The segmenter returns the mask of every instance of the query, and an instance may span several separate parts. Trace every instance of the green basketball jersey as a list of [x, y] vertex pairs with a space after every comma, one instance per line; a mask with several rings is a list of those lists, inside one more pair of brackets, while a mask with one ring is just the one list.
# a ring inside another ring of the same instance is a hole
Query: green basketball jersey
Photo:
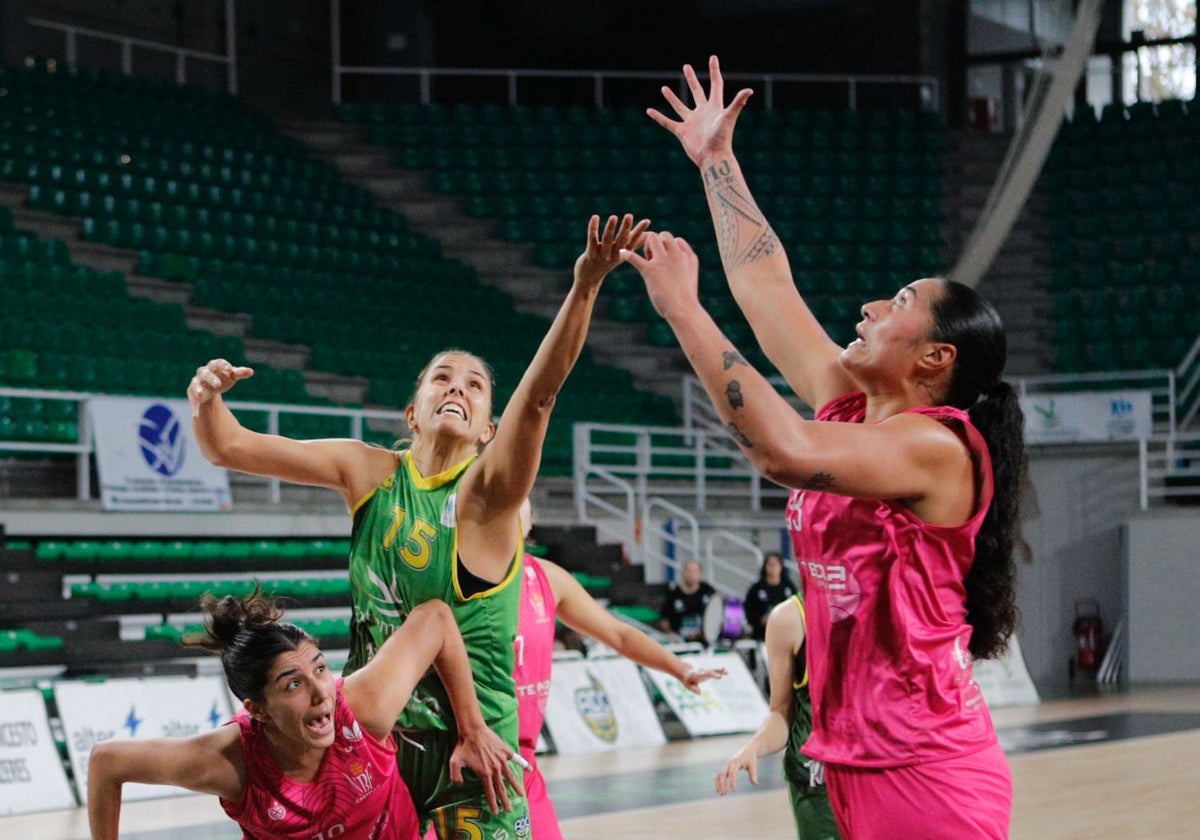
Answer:
[[[812, 729], [812, 713], [806, 657], [806, 643], [797, 651], [793, 674], [793, 718], [784, 755], [784, 776], [787, 781], [799, 787], [809, 787], [810, 781], [809, 760], [800, 752]], [[792, 595], [788, 602], [794, 604], [801, 614], [802, 622], [806, 619], [803, 603], [798, 595]]]
[[[465, 598], [459, 583], [457, 555], [456, 502], [459, 480], [474, 457], [432, 477], [421, 476], [408, 452], [402, 454], [397, 471], [354, 507], [349, 570], [353, 607], [350, 654], [345, 673], [351, 673], [366, 663], [415, 606], [433, 599], [444, 601], [452, 608], [469, 656], [479, 702], [486, 723], [515, 748], [517, 744], [517, 707], [513, 677], [515, 639], [519, 607], [522, 548], [519, 544], [503, 581]], [[406, 730], [450, 729], [453, 725], [448, 696], [433, 670], [421, 680], [398, 722]]]

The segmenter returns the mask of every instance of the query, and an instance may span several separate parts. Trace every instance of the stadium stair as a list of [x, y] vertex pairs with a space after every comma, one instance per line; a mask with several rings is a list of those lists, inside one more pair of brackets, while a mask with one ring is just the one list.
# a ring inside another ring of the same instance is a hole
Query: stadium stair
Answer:
[[[407, 217], [415, 229], [441, 241], [445, 253], [478, 269], [480, 280], [511, 295], [519, 310], [553, 319], [571, 282], [570, 269], [548, 269], [537, 266], [532, 259], [533, 246], [501, 239], [496, 221], [474, 218], [465, 212], [461, 199], [432, 191], [429, 171], [401, 169], [393, 163], [394, 155], [367, 141], [363, 129], [343, 122], [283, 122], [280, 127], [333, 165], [348, 180], [372, 192], [383, 203]], [[620, 322], [600, 307], [592, 322], [587, 342], [598, 360], [630, 371], [638, 387], [680, 400], [680, 380], [689, 368], [678, 346], [656, 347], [646, 341], [647, 326]], [[582, 244], [587, 215], [584, 211], [575, 222]]]

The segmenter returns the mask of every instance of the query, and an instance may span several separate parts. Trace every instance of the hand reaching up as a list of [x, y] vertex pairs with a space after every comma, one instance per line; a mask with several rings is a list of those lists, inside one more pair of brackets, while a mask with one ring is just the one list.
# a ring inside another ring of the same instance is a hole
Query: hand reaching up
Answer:
[[680, 142], [688, 156], [697, 166], [705, 166], [713, 155], [731, 155], [733, 131], [738, 116], [753, 92], [749, 89], [741, 89], [727, 108], [724, 104], [724, 87], [717, 57], [713, 55], [709, 61], [710, 87], [707, 95], [691, 65], [684, 65], [683, 72], [695, 104], [690, 108], [667, 86], [662, 87], [662, 93], [679, 118], [676, 122], [652, 107], [646, 113], [656, 122], [671, 132]]

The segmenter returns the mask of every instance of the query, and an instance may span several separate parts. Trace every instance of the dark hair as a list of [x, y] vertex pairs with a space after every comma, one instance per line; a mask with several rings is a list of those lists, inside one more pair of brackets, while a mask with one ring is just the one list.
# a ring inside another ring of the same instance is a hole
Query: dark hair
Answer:
[[1013, 552], [1017, 532], [1021, 484], [1026, 465], [1024, 438], [1024, 418], [1015, 389], [1000, 379], [1006, 360], [1006, 339], [1001, 319], [992, 305], [972, 288], [955, 281], [943, 280], [944, 293], [931, 305], [934, 340], [954, 345], [957, 351], [945, 403], [966, 411], [986, 442], [992, 462], [994, 495], [975, 542], [975, 557], [965, 580], [967, 619], [973, 629], [969, 651], [977, 658], [991, 658], [1002, 654], [1018, 623]]
[[795, 587], [790, 578], [786, 564], [783, 559], [782, 553], [778, 551], [769, 551], [764, 554], [762, 563], [760, 569], [759, 582], [766, 583], [766, 567], [768, 558], [775, 557], [780, 561], [780, 584], [786, 584], [790, 586], [794, 589]]
[[270, 668], [279, 654], [297, 650], [303, 642], [318, 643], [311, 635], [293, 624], [282, 621], [283, 611], [276, 601], [265, 595], [256, 580], [252, 593], [241, 598], [230, 595], [218, 598], [210, 593], [203, 594], [200, 604], [205, 616], [205, 635], [189, 643], [219, 653], [228, 686], [239, 700], [251, 699], [262, 704]]

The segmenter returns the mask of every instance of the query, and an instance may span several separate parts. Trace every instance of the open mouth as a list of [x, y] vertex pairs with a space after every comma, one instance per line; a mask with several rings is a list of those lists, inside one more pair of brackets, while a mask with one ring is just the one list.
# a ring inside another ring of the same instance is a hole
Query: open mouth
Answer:
[[316, 736], [322, 736], [332, 730], [333, 724], [331, 714], [325, 713], [309, 719], [305, 722], [305, 726], [310, 733]]
[[437, 415], [450, 414], [457, 416], [465, 421], [467, 418], [465, 409], [454, 403], [447, 403], [438, 408]]

